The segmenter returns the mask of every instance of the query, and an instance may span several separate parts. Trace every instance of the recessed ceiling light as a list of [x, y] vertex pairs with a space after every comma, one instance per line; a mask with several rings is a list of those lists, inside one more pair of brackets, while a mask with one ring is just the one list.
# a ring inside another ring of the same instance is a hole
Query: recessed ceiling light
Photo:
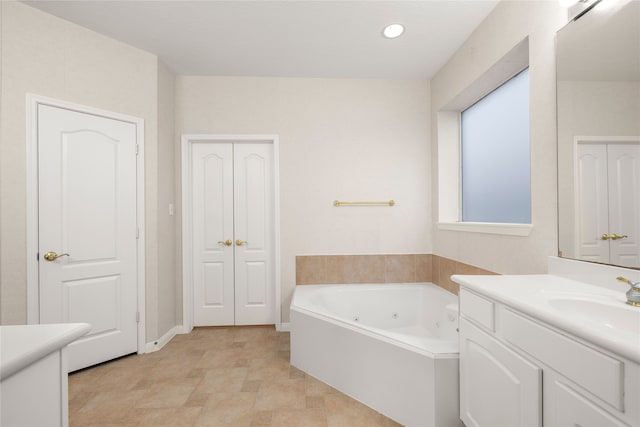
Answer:
[[391, 38], [396, 38], [403, 34], [404, 30], [404, 26], [400, 24], [390, 24], [383, 30], [383, 34], [386, 38], [393, 39]]

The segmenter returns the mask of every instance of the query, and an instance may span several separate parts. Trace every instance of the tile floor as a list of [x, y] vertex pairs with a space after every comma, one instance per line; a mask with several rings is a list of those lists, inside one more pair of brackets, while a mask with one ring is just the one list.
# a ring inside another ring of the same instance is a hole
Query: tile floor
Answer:
[[187, 426], [358, 427], [394, 427], [400, 425], [299, 370], [289, 365], [289, 333], [276, 332], [273, 327], [232, 327], [226, 328], [197, 328], [190, 334], [177, 336], [160, 351], [143, 355], [134, 355], [71, 374], [69, 378], [69, 406], [70, 426]]

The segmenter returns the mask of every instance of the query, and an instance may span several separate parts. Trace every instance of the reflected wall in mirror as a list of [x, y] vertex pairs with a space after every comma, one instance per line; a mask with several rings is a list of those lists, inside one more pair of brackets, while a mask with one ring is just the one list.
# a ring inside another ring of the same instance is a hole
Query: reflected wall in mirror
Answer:
[[617, 265], [640, 268], [640, 0], [602, 0], [586, 13], [560, 30], [557, 35], [557, 70], [559, 254], [564, 257]]

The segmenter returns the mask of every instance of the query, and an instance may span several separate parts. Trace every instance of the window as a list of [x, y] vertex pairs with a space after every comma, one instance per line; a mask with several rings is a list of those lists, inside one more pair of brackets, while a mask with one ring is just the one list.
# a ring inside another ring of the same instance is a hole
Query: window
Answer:
[[438, 229], [445, 230], [524, 236], [529, 235], [532, 229], [531, 210], [529, 120], [529, 39], [525, 38], [515, 45], [491, 66], [473, 80], [438, 109], [436, 121], [437, 130], [438, 176]]
[[527, 224], [531, 223], [530, 167], [529, 120], [529, 75], [528, 67], [461, 113], [461, 170], [462, 222], [514, 223]]

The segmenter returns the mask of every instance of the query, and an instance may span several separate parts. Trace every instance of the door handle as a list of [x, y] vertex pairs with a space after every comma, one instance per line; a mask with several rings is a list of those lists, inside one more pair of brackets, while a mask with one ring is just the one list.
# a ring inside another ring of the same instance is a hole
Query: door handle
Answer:
[[218, 241], [219, 246], [220, 245], [230, 246], [234, 243], [230, 240], [225, 240], [227, 241]]
[[44, 259], [48, 261], [54, 261], [60, 257], [69, 256], [69, 254], [65, 253], [61, 254], [57, 254], [56, 252], [51, 251], [44, 254]]
[[610, 234], [612, 235], [604, 234], [601, 237], [602, 240], [617, 240], [627, 238], [629, 237], [626, 235]]
[[247, 242], [243, 240], [237, 239], [239, 240], [235, 240], [237, 241], [235, 242], [237, 246], [242, 246], [247, 244]]

